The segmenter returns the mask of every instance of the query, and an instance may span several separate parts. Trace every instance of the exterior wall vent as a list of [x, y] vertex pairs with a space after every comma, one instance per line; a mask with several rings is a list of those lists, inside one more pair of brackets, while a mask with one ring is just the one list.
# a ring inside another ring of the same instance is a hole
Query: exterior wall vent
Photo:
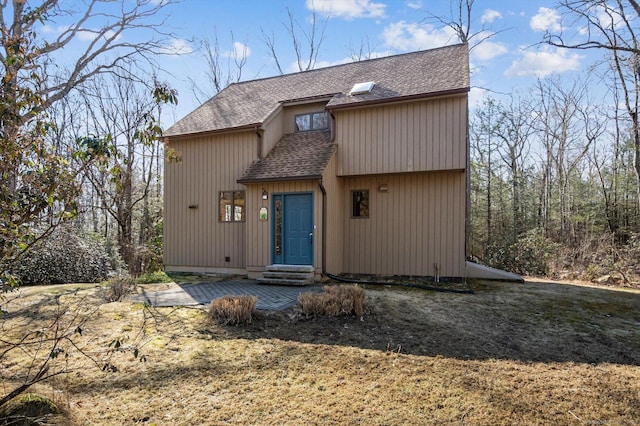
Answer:
[[371, 92], [374, 86], [375, 82], [371, 81], [369, 82], [357, 83], [353, 85], [353, 86], [350, 92], [350, 95], [355, 95], [369, 93]]

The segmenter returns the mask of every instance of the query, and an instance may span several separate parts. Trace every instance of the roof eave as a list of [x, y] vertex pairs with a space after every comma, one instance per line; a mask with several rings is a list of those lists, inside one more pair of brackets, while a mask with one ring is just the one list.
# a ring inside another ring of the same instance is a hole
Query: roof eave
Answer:
[[254, 130], [258, 126], [262, 126], [263, 122], [257, 122], [255, 123], [247, 124], [239, 126], [225, 128], [219, 129], [214, 129], [188, 133], [164, 134], [161, 136], [164, 138], [182, 138], [200, 136], [211, 134], [216, 134], [247, 130]]
[[416, 100], [457, 95], [467, 93], [471, 90], [468, 86], [464, 88], [455, 89], [426, 93], [411, 95], [392, 97], [380, 99], [374, 99], [366, 101], [343, 103], [345, 104], [331, 105], [327, 105], [326, 109], [331, 110], [353, 108], [365, 106], [399, 102]]
[[271, 177], [267, 178], [245, 179], [239, 179], [235, 182], [242, 184], [266, 183], [281, 182], [299, 181], [308, 180], [317, 180], [322, 178], [321, 174], [317, 175], [294, 176], [284, 177]]

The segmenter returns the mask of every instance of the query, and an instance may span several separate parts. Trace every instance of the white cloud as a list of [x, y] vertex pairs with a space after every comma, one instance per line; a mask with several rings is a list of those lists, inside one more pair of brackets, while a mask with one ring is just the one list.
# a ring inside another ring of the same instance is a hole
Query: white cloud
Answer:
[[544, 7], [540, 7], [537, 14], [532, 17], [530, 21], [530, 27], [535, 31], [543, 31], [559, 32], [561, 29], [561, 18], [559, 13], [554, 9]]
[[409, 8], [417, 10], [422, 8], [422, 1], [420, 0], [415, 0], [411, 1], [412, 0], [408, 1], [407, 2], [406, 4]]
[[187, 41], [183, 39], [172, 39], [170, 44], [164, 46], [161, 53], [168, 55], [188, 55], [193, 53], [193, 49]]
[[485, 40], [481, 43], [475, 46], [471, 52], [474, 59], [481, 61], [486, 61], [490, 60], [507, 53], [508, 51], [507, 47], [502, 43]]
[[[99, 34], [95, 31], [85, 30], [79, 30], [76, 34], [79, 40], [83, 41], [87, 41], [91, 42], [97, 38]], [[109, 30], [100, 37], [104, 39], [109, 39], [115, 35], [114, 31]], [[117, 35], [116, 40], [121, 37]]]
[[307, 9], [326, 15], [343, 18], [349, 20], [356, 18], [381, 18], [385, 17], [385, 11], [386, 5], [382, 3], [377, 3], [371, 0], [307, 0], [306, 5]]
[[233, 59], [238, 59], [247, 58], [251, 55], [252, 51], [248, 46], [243, 43], [237, 41], [233, 43], [232, 50], [225, 52], [224, 55], [225, 57], [229, 57]]
[[511, 65], [505, 72], [505, 76], [510, 77], [524, 77], [529, 76], [544, 77], [556, 73], [579, 70], [582, 57], [575, 53], [571, 53], [565, 50], [546, 48], [545, 50], [535, 52], [529, 51], [523, 51], [520, 59], [513, 61]]
[[448, 27], [439, 29], [430, 24], [408, 23], [404, 21], [400, 21], [391, 24], [384, 28], [382, 35], [385, 45], [401, 51], [411, 51], [439, 47], [457, 42], [458, 40], [454, 31]]
[[481, 105], [486, 96], [488, 92], [487, 90], [479, 87], [471, 87], [469, 94], [469, 107], [474, 108]]
[[48, 25], [43, 25], [41, 29], [42, 33], [47, 34], [54, 34], [58, 35], [69, 29], [69, 27], [67, 26], [59, 26], [55, 27]]
[[490, 9], [486, 9], [480, 19], [481, 23], [491, 23], [495, 21], [497, 19], [502, 18], [502, 14], [498, 11]]

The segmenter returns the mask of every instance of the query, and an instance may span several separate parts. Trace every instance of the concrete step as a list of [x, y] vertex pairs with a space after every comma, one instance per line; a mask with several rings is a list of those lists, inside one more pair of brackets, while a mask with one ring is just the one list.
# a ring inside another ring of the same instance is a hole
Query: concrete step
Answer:
[[285, 285], [304, 286], [314, 284], [315, 267], [308, 265], [287, 265], [277, 264], [267, 266], [266, 270], [258, 280], [259, 284]]
[[288, 279], [280, 278], [258, 278], [257, 280], [258, 284], [267, 285], [275, 285], [298, 286], [307, 286], [313, 284], [313, 280], [310, 281], [308, 280]]
[[276, 264], [266, 266], [266, 270], [270, 272], [300, 272], [311, 273], [315, 272], [315, 267], [311, 265], [298, 265]]
[[283, 271], [279, 272], [267, 271], [261, 275], [265, 278], [278, 278], [298, 280], [304, 280], [309, 278], [313, 278], [313, 273], [295, 272]]

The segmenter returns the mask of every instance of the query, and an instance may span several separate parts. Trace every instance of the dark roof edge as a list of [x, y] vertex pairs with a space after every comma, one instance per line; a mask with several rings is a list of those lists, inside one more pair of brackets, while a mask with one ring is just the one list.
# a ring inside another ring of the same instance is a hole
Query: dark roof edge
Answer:
[[280, 177], [256, 179], [239, 179], [235, 182], [242, 184], [262, 183], [283, 182], [309, 180], [317, 180], [322, 178], [322, 175], [306, 175], [304, 176], [300, 176]]
[[232, 132], [246, 130], [252, 130], [262, 125], [262, 122], [258, 122], [240, 126], [218, 129], [205, 130], [203, 131], [188, 133], [178, 133], [166, 135], [164, 133], [161, 138], [184, 138], [189, 137], [200, 136], [214, 133], [215, 134]]
[[466, 93], [470, 91], [470, 87], [454, 89], [434, 92], [393, 97], [389, 98], [375, 99], [357, 102], [352, 102], [335, 105], [327, 105], [326, 109], [330, 110], [339, 109], [354, 108], [362, 106], [366, 106], [406, 101], [424, 99], [447, 96]]

